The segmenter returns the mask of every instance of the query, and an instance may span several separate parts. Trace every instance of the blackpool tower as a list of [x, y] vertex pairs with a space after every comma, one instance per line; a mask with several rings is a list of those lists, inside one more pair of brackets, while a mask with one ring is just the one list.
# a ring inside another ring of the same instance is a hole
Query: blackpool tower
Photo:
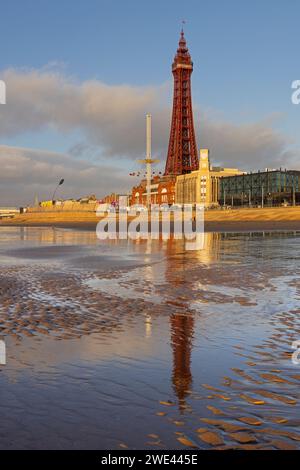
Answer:
[[165, 175], [178, 175], [185, 174], [198, 169], [198, 158], [193, 119], [191, 91], [191, 76], [193, 69], [193, 63], [187, 47], [183, 31], [182, 29], [178, 48], [172, 66], [172, 71], [174, 78], [174, 85], [173, 106], [171, 126], [168, 152], [165, 170]]

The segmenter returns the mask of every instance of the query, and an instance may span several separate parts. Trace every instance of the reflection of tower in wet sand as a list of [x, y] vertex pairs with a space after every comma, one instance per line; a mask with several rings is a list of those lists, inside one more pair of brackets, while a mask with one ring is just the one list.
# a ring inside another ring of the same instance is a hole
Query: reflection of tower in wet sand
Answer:
[[185, 252], [182, 242], [170, 239], [166, 245], [166, 261], [165, 278], [167, 282], [172, 288], [172, 303], [181, 311], [170, 316], [171, 344], [173, 352], [173, 363], [172, 380], [174, 391], [178, 399], [180, 411], [184, 411], [186, 405], [185, 400], [188, 395], [192, 385], [191, 359], [192, 353], [194, 329], [194, 317], [192, 312], [189, 307], [189, 292], [191, 289], [191, 279], [190, 274], [197, 264], [207, 265], [216, 262], [220, 255], [220, 248], [221, 236], [217, 233], [204, 233], [200, 235], [201, 249]]
[[188, 314], [175, 314], [170, 317], [171, 337], [171, 343], [173, 351], [173, 370], [172, 379], [174, 390], [179, 402], [179, 408], [183, 411], [185, 407], [185, 399], [188, 394], [192, 383], [191, 362], [192, 340], [194, 328], [194, 320], [192, 316]]
[[165, 281], [172, 287], [172, 300], [171, 304], [175, 305], [178, 311], [170, 316], [171, 345], [173, 353], [173, 360], [172, 381], [174, 392], [178, 400], [180, 410], [183, 412], [186, 406], [185, 401], [191, 387], [192, 381], [191, 363], [192, 343], [194, 328], [194, 320], [193, 315], [189, 310], [189, 300], [186, 296], [186, 259], [182, 248], [182, 243], [172, 240], [168, 240], [166, 247]]

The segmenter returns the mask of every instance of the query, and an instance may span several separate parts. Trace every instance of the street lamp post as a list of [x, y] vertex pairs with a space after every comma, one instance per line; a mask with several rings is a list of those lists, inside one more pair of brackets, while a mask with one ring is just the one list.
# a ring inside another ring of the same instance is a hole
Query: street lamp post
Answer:
[[56, 192], [59, 187], [60, 186], [64, 183], [64, 179], [60, 179], [60, 180], [55, 189], [52, 196], [52, 202], [54, 202], [55, 198], [54, 200]]
[[295, 178], [293, 174], [293, 206], [297, 205], [296, 204], [295, 185]]

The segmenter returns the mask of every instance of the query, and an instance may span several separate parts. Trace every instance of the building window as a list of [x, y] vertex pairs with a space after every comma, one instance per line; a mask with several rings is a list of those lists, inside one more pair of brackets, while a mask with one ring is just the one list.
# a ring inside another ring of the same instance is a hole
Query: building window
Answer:
[[167, 189], [165, 188], [163, 188], [161, 192], [161, 202], [163, 203], [167, 203], [168, 201], [167, 193]]

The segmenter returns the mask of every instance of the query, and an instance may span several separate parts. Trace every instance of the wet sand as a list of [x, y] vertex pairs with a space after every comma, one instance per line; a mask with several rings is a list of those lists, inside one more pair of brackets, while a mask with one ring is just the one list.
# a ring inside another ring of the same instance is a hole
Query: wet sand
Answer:
[[[230, 233], [241, 232], [249, 232], [272, 231], [300, 231], [300, 221], [278, 221], [273, 221], [206, 221], [204, 225], [204, 231], [209, 233], [214, 232]], [[44, 222], [20, 223], [2, 224], [2, 226], [14, 226], [19, 227], [23, 226], [36, 227], [52, 227], [69, 229], [80, 230], [86, 230], [91, 231], [96, 229], [97, 222], [87, 222], [83, 221], [79, 222], [74, 221], [70, 222], [52, 222], [42, 221]], [[171, 229], [172, 231], [172, 224]]]
[[0, 228], [0, 339], [5, 339], [8, 365], [0, 366], [1, 408], [0, 448], [29, 449], [124, 449], [128, 448], [171, 449], [197, 448], [202, 449], [300, 449], [300, 415], [299, 402], [300, 366], [292, 363], [292, 342], [300, 339], [300, 311], [299, 306], [300, 236], [294, 233], [236, 234], [206, 233], [203, 250], [186, 252], [181, 241], [108, 242], [100, 243], [93, 232], [44, 228]]

